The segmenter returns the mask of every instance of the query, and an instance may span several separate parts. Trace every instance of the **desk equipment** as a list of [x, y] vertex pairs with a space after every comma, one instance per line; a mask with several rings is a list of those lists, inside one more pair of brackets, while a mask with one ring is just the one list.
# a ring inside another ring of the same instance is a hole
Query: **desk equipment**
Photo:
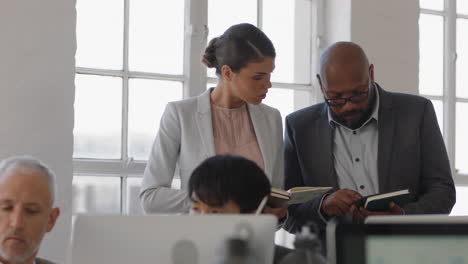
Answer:
[[72, 242], [72, 264], [104, 263], [123, 264], [133, 263], [146, 264], [184, 264], [188, 263], [193, 264], [213, 263], [220, 246], [224, 244], [226, 238], [233, 236], [237, 230], [244, 228], [250, 229], [252, 233], [250, 244], [259, 263], [264, 264], [269, 264], [273, 262], [274, 234], [276, 230], [277, 221], [275, 217], [270, 215], [164, 215], [132, 216], [101, 216], [79, 215], [76, 219], [74, 226]]
[[393, 222], [369, 224], [331, 223], [327, 228], [328, 257], [331, 264], [357, 263], [368, 264], [398, 264], [402, 263], [427, 264], [437, 263], [458, 264], [468, 264], [468, 222], [456, 222], [462, 219], [443, 219], [439, 216], [441, 222], [430, 221], [424, 222], [407, 222], [401, 221], [397, 223]]
[[294, 244], [295, 250], [291, 252], [283, 258], [280, 262], [280, 264], [295, 264], [299, 263], [304, 264], [326, 264], [326, 260], [321, 254], [321, 244], [316, 234], [312, 233], [308, 225], [304, 225], [302, 228], [301, 233], [297, 234]]
[[431, 215], [425, 214], [427, 215], [394, 215], [382, 216], [384, 215], [378, 216], [379, 215], [374, 216], [370, 216], [365, 219], [365, 224], [430, 224], [428, 223], [437, 224], [468, 224], [468, 216], [450, 216], [443, 214], [437, 214]]

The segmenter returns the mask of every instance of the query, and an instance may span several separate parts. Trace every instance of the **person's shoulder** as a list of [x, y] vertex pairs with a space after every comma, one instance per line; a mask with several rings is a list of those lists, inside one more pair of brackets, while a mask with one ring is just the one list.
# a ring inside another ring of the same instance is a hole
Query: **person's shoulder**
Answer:
[[199, 96], [194, 96], [196, 97], [192, 97], [180, 100], [168, 102], [170, 103], [167, 104], [177, 108], [184, 108], [198, 104], [197, 103], [197, 101]]
[[394, 92], [389, 92], [387, 91], [388, 94], [392, 94], [390, 95], [392, 96], [394, 101], [398, 103], [401, 102], [405, 103], [407, 102], [422, 103], [426, 103], [430, 100], [422, 96], [418, 95], [404, 93]]
[[209, 107], [209, 95], [205, 92], [201, 94], [200, 95], [180, 100], [176, 101], [172, 101], [167, 104], [168, 108], [174, 109], [178, 111], [185, 112], [191, 112], [189, 113], [195, 112], [199, 105], [200, 104], [206, 104], [206, 107]]
[[36, 258], [35, 263], [36, 264], [57, 264], [55, 263], [45, 259], [40, 258]]
[[286, 118], [289, 122], [302, 122], [306, 121], [311, 122], [324, 117], [327, 117], [326, 108], [327, 110], [326, 104], [322, 102], [296, 111], [288, 115]]
[[280, 115], [280, 111], [278, 109], [271, 106], [267, 105], [263, 103], [261, 103], [256, 106], [257, 107], [262, 110], [262, 111], [268, 115]]
[[249, 113], [251, 116], [254, 115], [258, 116], [259, 115], [270, 123], [271, 123], [281, 131], [282, 131], [282, 121], [284, 117], [281, 114], [279, 110], [273, 107], [267, 105], [263, 103], [261, 103], [257, 105], [248, 104], [248, 109], [250, 113]]
[[405, 108], [411, 109], [420, 108], [424, 108], [426, 105], [431, 103], [431, 101], [423, 96], [411, 94], [396, 92], [392, 92], [384, 91], [388, 94], [386, 95], [391, 97], [393, 106], [394, 106], [398, 108]]

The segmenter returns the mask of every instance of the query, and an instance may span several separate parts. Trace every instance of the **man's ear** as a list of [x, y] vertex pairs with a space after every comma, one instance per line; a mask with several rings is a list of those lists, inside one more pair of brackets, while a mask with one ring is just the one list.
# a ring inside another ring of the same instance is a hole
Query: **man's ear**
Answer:
[[56, 221], [60, 214], [60, 209], [58, 208], [52, 208], [51, 213], [50, 211], [47, 227], [47, 232], [50, 232], [53, 228], [55, 225]]
[[324, 88], [322, 82], [322, 80], [320, 74], [317, 74], [316, 77], [318, 81], [320, 88], [322, 92], [323, 94], [324, 92]]
[[369, 69], [369, 74], [371, 82], [374, 83], [374, 65], [372, 64], [370, 64]]
[[231, 68], [227, 65], [223, 65], [221, 68], [221, 75], [222, 79], [229, 81], [231, 80], [233, 76], [233, 72]]

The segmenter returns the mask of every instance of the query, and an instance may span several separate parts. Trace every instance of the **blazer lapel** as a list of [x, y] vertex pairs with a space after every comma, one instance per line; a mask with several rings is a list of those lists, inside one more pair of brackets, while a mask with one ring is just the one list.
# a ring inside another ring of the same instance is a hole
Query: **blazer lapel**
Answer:
[[392, 149], [393, 144], [394, 128], [394, 113], [392, 107], [392, 101], [390, 95], [388, 94], [382, 89], [377, 84], [377, 91], [379, 92], [380, 102], [379, 116], [378, 127], [378, 164], [379, 192], [388, 192], [387, 188], [389, 185], [389, 173]]
[[264, 169], [267, 173], [271, 174], [272, 173], [274, 158], [273, 154], [271, 134], [268, 130], [268, 124], [265, 116], [263, 112], [259, 106], [255, 105], [247, 104], [250, 116], [255, 133], [258, 144], [262, 155], [265, 168]]
[[[265, 166], [265, 171], [270, 174], [274, 172], [272, 170], [273, 168], [273, 149], [270, 148], [275, 144], [272, 143], [271, 135], [268, 131], [268, 124], [265, 115], [258, 105], [247, 104], [247, 105], [252, 123], [257, 139], [258, 145], [263, 158], [263, 163]], [[267, 143], [270, 142], [270, 144]]]
[[323, 168], [322, 175], [326, 175], [330, 185], [338, 189], [338, 182], [334, 167], [333, 150], [333, 140], [334, 130], [331, 126], [328, 120], [328, 107], [325, 103], [321, 113], [321, 118], [317, 120], [318, 122], [318, 136], [317, 134], [318, 142], [318, 147], [315, 147], [315, 153], [310, 157], [319, 158], [319, 167]]
[[215, 155], [215, 151], [213, 131], [211, 111], [210, 94], [210, 89], [201, 94], [197, 99], [197, 105], [196, 122], [201, 140], [203, 146], [205, 151], [206, 157], [210, 157]]

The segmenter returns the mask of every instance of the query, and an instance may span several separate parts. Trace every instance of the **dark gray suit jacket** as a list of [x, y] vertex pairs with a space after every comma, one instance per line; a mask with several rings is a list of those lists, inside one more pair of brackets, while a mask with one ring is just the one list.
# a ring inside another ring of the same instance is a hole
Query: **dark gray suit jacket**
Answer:
[[37, 258], [34, 260], [36, 261], [35, 264], [56, 264], [52, 262], [45, 259]]
[[[378, 176], [380, 193], [395, 191], [410, 188], [412, 202], [403, 207], [406, 214], [449, 214], [455, 202], [455, 188], [451, 173], [448, 157], [432, 103], [423, 97], [405, 94], [387, 92], [376, 85], [380, 99], [378, 126], [379, 135], [378, 144]], [[338, 190], [337, 176], [334, 169], [333, 152], [332, 148], [333, 138], [333, 130], [328, 121], [327, 111], [328, 107], [324, 102], [295, 112], [287, 116], [285, 130], [285, 189], [297, 186], [331, 186]], [[322, 196], [306, 203], [289, 207], [289, 217], [283, 228], [291, 232], [297, 232], [302, 225], [309, 221], [314, 221], [323, 233], [326, 224], [318, 215], [319, 206]]]

